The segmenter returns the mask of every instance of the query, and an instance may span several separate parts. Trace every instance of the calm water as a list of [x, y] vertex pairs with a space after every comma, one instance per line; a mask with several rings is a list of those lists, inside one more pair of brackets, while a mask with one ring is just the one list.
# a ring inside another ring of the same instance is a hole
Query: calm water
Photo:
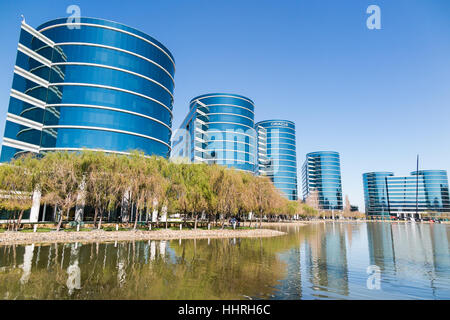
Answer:
[[0, 299], [250, 299], [450, 299], [450, 253], [449, 249], [450, 225], [437, 224], [357, 223], [320, 223], [315, 225], [282, 227], [277, 229], [288, 231], [288, 235], [276, 238], [151, 241], [82, 244], [78, 243], [51, 245], [0, 246]]

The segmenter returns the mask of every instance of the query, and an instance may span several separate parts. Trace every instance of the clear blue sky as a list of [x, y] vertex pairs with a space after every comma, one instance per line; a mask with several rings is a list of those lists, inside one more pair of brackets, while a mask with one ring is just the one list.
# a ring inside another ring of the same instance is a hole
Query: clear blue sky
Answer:
[[[420, 152], [422, 169], [450, 169], [450, 1], [446, 0], [315, 0], [277, 1], [255, 0], [208, 0], [84, 1], [42, 0], [10, 1], [2, 0], [0, 6], [0, 25], [2, 44], [0, 55], [0, 136], [3, 133], [22, 14], [26, 17], [27, 23], [34, 27], [50, 19], [67, 16], [66, 7], [72, 4], [80, 5], [82, 16], [103, 18], [117, 21], [142, 30], [162, 42], [174, 54], [177, 69], [175, 79], [174, 128], [178, 127], [188, 109], [188, 100], [197, 95], [210, 92], [231, 92], [247, 96], [255, 101], [256, 121], [274, 118], [293, 120], [297, 127], [297, 150], [299, 174], [306, 153], [319, 150], [335, 150], [341, 153], [343, 192], [349, 195], [351, 202], [363, 208], [362, 172], [371, 171], [392, 171], [401, 176], [415, 169], [415, 155]], [[369, 30], [366, 26], [366, 7], [376, 3], [381, 9], [381, 30]]]

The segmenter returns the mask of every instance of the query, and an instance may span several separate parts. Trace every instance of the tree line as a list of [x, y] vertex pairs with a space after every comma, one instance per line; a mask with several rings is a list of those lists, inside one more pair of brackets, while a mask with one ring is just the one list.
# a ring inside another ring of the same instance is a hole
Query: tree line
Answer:
[[[57, 208], [57, 231], [61, 228], [64, 216], [68, 217], [71, 209], [77, 206], [89, 206], [94, 209], [94, 227], [100, 228], [106, 212], [121, 208], [121, 222], [132, 225], [135, 230], [141, 217], [148, 223], [153, 212], [160, 216], [162, 212], [181, 214], [185, 221], [193, 219], [195, 228], [200, 217], [223, 227], [227, 219], [234, 217], [246, 220], [250, 211], [261, 222], [264, 216], [274, 218], [282, 216], [291, 217], [297, 214], [305, 217], [316, 215], [316, 210], [302, 203], [285, 199], [275, 187], [268, 177], [256, 176], [249, 173], [228, 168], [219, 165], [176, 163], [161, 157], [153, 156], [149, 157], [138, 151], [134, 151], [126, 155], [91, 151], [73, 152], [57, 152], [41, 155], [26, 154], [14, 159], [9, 163], [0, 166], [0, 207], [10, 212], [8, 227], [16, 231], [21, 223], [24, 212], [32, 206], [32, 195], [34, 191], [41, 194], [41, 202]], [[75, 220], [79, 219], [75, 213]]]

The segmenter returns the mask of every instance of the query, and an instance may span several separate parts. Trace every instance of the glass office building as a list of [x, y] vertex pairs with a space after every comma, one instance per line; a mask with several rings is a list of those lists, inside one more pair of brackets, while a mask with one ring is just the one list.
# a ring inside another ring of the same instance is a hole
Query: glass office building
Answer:
[[179, 129], [175, 132], [173, 137], [171, 158], [184, 159], [189, 162], [215, 163], [240, 170], [254, 173], [256, 166], [256, 133], [254, 127], [254, 104], [252, 100], [240, 95], [225, 93], [213, 93], [201, 95], [190, 100], [189, 112]]
[[366, 214], [372, 216], [420, 217], [424, 213], [429, 213], [433, 215], [439, 215], [443, 213], [450, 213], [450, 206], [448, 182], [447, 172], [444, 170], [420, 170], [411, 172], [411, 176], [395, 176], [390, 172], [373, 172], [363, 174]]
[[267, 120], [256, 123], [255, 127], [257, 132], [258, 142], [257, 148], [258, 154], [258, 174], [268, 176], [272, 181], [277, 189], [289, 200], [298, 200], [297, 181], [297, 165], [296, 152], [295, 125], [293, 122], [285, 120]]
[[22, 22], [16, 62], [1, 154], [1, 162], [8, 161], [16, 155], [26, 152], [39, 153], [54, 150], [80, 150], [84, 148], [124, 154], [131, 149], [138, 149], [149, 155], [169, 156], [171, 131], [175, 65], [173, 56], [160, 42], [140, 31], [118, 23], [94, 18], [81, 18], [80, 24], [68, 24], [65, 18], [48, 21], [35, 29]]
[[308, 153], [302, 168], [302, 182], [303, 196], [304, 200], [316, 193], [318, 200], [317, 201], [319, 209], [328, 210], [342, 210], [343, 208], [340, 163], [340, 157], [338, 152], [330, 151], [319, 151], [317, 152]]
[[394, 175], [392, 172], [370, 172], [363, 174], [363, 180], [365, 203], [365, 211], [367, 215], [372, 215], [389, 216], [389, 203], [388, 198], [387, 177], [390, 177]]

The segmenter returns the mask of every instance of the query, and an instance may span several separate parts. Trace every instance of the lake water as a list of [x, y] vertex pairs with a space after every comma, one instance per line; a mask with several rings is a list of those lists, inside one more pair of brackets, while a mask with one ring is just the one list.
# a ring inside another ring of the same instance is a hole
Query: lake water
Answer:
[[40, 244], [13, 246], [0, 246], [0, 299], [450, 299], [450, 253], [449, 249], [450, 225], [410, 223], [336, 223], [329, 222], [298, 226], [276, 227], [289, 233], [285, 236], [272, 238], [148, 241], [100, 243]]

